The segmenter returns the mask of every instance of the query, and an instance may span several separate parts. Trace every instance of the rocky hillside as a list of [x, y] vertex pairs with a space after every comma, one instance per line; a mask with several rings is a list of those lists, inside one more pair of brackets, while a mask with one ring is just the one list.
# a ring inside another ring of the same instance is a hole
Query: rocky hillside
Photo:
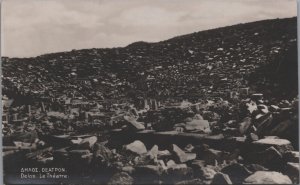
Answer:
[[214, 99], [216, 97], [227, 99], [230, 91], [238, 91], [242, 88], [249, 87], [251, 92], [261, 92], [273, 98], [293, 98], [298, 94], [297, 89], [297, 33], [296, 18], [287, 18], [261, 21], [231, 26], [193, 33], [156, 43], [137, 42], [122, 48], [73, 50], [69, 52], [53, 53], [31, 58], [9, 58], [3, 57], [3, 93], [9, 96], [26, 96], [44, 98], [55, 97], [64, 95], [81, 96], [85, 98], [104, 99], [122, 99], [148, 97], [154, 97], [164, 99], [168, 98], [181, 100], [186, 99], [193, 101], [204, 98]]

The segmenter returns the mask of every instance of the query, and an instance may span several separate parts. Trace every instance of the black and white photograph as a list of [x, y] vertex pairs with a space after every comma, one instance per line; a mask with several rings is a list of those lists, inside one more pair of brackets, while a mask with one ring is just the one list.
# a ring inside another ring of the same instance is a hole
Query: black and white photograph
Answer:
[[299, 184], [299, 113], [297, 25], [297, 0], [291, 0], [11, 0], [2, 0], [1, 5], [1, 79], [2, 101], [2, 156], [4, 185], [91, 185], [174, 184], [178, 185], [239, 184]]

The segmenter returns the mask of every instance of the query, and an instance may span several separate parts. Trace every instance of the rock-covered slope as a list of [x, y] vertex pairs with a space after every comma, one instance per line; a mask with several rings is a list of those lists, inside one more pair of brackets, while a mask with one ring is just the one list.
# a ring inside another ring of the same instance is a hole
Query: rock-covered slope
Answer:
[[181, 99], [197, 100], [203, 98], [212, 99], [216, 97], [228, 98], [229, 91], [238, 91], [245, 87], [250, 87], [250, 91], [257, 92], [263, 92], [266, 96], [292, 98], [297, 95], [297, 57], [296, 42], [297, 34], [296, 18], [266, 20], [193, 33], [177, 37], [164, 41], [156, 43], [137, 42], [122, 48], [73, 50], [69, 52], [53, 53], [31, 58], [3, 58], [3, 93], [12, 96], [18, 95], [36, 97], [78, 96], [99, 99], [123, 99], [145, 97]]

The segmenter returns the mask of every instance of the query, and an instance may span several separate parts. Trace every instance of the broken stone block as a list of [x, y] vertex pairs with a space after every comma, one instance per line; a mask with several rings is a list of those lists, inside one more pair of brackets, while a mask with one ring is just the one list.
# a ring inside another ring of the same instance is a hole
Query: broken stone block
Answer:
[[155, 145], [148, 151], [147, 155], [152, 159], [157, 159], [158, 153], [159, 152], [158, 147], [159, 146]]
[[152, 165], [157, 164], [158, 161], [156, 160], [158, 159], [150, 155], [149, 156], [147, 152], [146, 154], [142, 154], [138, 156], [137, 155], [134, 159], [134, 164], [137, 165], [145, 165], [150, 164]]
[[112, 176], [107, 184], [110, 185], [129, 185], [133, 184], [134, 180], [128, 173], [124, 172], [121, 172], [117, 173]]
[[75, 145], [79, 145], [82, 141], [82, 138], [78, 138], [70, 140], [71, 144]]
[[250, 117], [245, 117], [247, 118], [244, 118], [242, 122], [238, 124], [239, 126], [239, 130], [240, 134], [243, 134], [241, 135], [245, 134], [250, 127], [252, 123], [252, 121]]
[[244, 184], [292, 184], [292, 183], [291, 179], [287, 176], [282, 174], [282, 173], [271, 171], [258, 171], [248, 177], [244, 180]]
[[256, 134], [252, 133], [251, 133], [247, 136], [246, 140], [249, 142], [258, 141], [259, 139], [259, 138]]
[[199, 132], [204, 133], [209, 133], [211, 132], [209, 122], [206, 120], [198, 120], [194, 119], [191, 121], [186, 123], [185, 128], [186, 131], [189, 132], [197, 132], [195, 131]]
[[162, 159], [171, 157], [172, 154], [168, 151], [170, 150], [166, 150], [160, 151], [159, 149], [157, 157], [158, 159]]
[[144, 144], [145, 143], [140, 142], [142, 141], [137, 140], [125, 146], [125, 150], [132, 152], [132, 153], [140, 155], [143, 154], [147, 153], [147, 150]]
[[222, 168], [221, 172], [227, 174], [230, 178], [233, 184], [241, 184], [245, 178], [252, 174], [251, 173], [246, 167], [241, 164], [237, 163], [234, 163], [230, 165], [223, 168]]
[[275, 105], [271, 105], [270, 107], [270, 111], [275, 112], [279, 111], [281, 109], [279, 107]]
[[255, 111], [257, 110], [257, 104], [253, 101], [248, 102], [250, 103], [246, 103], [246, 108], [247, 112], [251, 114]]
[[170, 159], [167, 163], [167, 168], [169, 168], [175, 165], [176, 165], [175, 161], [171, 160]]
[[265, 105], [261, 104], [257, 106], [258, 109], [261, 113], [266, 114], [269, 112], [268, 107]]
[[257, 134], [260, 135], [266, 135], [266, 132], [267, 134], [269, 130], [272, 125], [273, 121], [273, 115], [270, 113], [266, 113], [268, 114], [259, 114], [255, 116], [255, 121], [254, 123], [257, 129]]
[[162, 167], [161, 167], [157, 165], [145, 165], [141, 166], [138, 166], [135, 168], [137, 173], [140, 172], [144, 172], [145, 174], [149, 174], [147, 173], [151, 174], [160, 175], [164, 172], [163, 171]]
[[129, 128], [134, 129], [132, 130], [137, 131], [143, 130], [145, 129], [145, 125], [144, 127], [143, 123], [139, 122], [137, 122], [135, 118], [128, 116], [124, 116], [124, 120], [126, 120]]
[[289, 176], [290, 178], [293, 182], [293, 183], [298, 184], [299, 182], [299, 172], [300, 168], [299, 163], [296, 163], [288, 162], [285, 167], [284, 174]]
[[90, 137], [82, 139], [80, 143], [79, 144], [79, 148], [84, 149], [91, 149], [97, 141], [97, 137], [95, 136], [91, 136], [93, 137]]
[[219, 172], [215, 174], [212, 180], [211, 184], [232, 184], [232, 183], [228, 175], [220, 172]]
[[216, 162], [221, 162], [222, 160], [223, 152], [218, 150], [211, 149], [207, 149], [207, 150], [203, 152], [203, 160], [207, 163], [205, 164], [215, 165]]
[[177, 146], [178, 145], [173, 144], [172, 147], [172, 153], [174, 154], [174, 158], [176, 162], [181, 163], [188, 162], [186, 161], [192, 160], [196, 158], [196, 154], [192, 153], [186, 154], [188, 153], [186, 153]]
[[191, 177], [193, 174], [193, 170], [185, 164], [174, 164], [176, 165], [172, 165], [170, 168], [169, 167], [167, 171], [169, 176], [173, 178], [171, 179], [177, 181], [180, 180], [181, 180]]
[[[261, 152], [257, 152], [249, 153], [249, 157], [248, 160], [254, 163], [262, 165], [265, 167], [272, 169], [280, 169], [282, 166], [284, 161], [283, 160], [281, 153], [274, 148], [275, 147], [271, 147]], [[276, 162], [276, 163], [274, 162], [275, 160]]]
[[292, 151], [293, 149], [291, 142], [285, 139], [266, 138], [265, 138], [263, 139], [259, 139], [261, 140], [255, 141], [253, 143], [253, 151], [263, 151], [261, 150], [266, 149], [273, 146], [273, 147], [281, 153], [286, 153], [284, 152]]
[[288, 151], [290, 152], [286, 152], [283, 157], [284, 157], [285, 161], [290, 162], [299, 163], [299, 151]]
[[257, 171], [268, 171], [268, 169], [258, 164], [250, 164], [245, 166], [249, 171], [253, 173]]

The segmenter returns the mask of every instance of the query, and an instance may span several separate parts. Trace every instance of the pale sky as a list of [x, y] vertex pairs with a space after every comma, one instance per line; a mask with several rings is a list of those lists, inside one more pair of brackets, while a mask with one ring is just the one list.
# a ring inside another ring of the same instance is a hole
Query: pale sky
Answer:
[[279, 18], [292, 17], [297, 15], [297, 4], [296, 0], [3, 0], [1, 7], [1, 48], [2, 56], [17, 57], [30, 57], [52, 52], [69, 51], [73, 49], [99, 48], [116, 47], [123, 47], [133, 42], [140, 41], [155, 42], [165, 40], [176, 36], [208, 29], [261, 20]]

